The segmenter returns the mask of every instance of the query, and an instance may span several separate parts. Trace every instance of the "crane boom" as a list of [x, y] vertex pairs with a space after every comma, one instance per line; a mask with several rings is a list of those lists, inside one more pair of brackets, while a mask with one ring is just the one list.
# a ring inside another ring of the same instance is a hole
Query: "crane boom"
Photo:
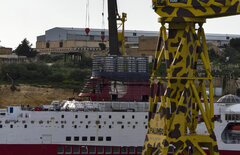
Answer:
[[119, 50], [118, 38], [117, 23], [117, 17], [116, 19], [117, 15], [117, 1], [115, 0], [108, 0], [108, 12], [109, 28], [109, 55], [121, 55], [120, 51]]

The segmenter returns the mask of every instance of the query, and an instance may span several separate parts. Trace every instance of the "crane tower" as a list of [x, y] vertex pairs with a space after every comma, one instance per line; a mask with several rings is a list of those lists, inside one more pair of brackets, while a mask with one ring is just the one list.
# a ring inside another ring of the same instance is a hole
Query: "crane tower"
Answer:
[[[152, 0], [154, 11], [160, 16], [159, 21], [161, 25], [158, 42], [155, 54], [155, 60], [152, 72], [150, 88], [152, 89], [149, 105], [149, 128], [145, 140], [143, 154], [157, 154], [168, 155], [169, 146], [174, 147], [174, 155], [181, 153], [183, 154], [206, 155], [205, 148], [212, 155], [219, 155], [218, 147], [214, 130], [214, 116], [213, 93], [213, 87], [211, 71], [203, 25], [207, 18], [214, 18], [240, 14], [240, 7], [239, 0]], [[201, 135], [196, 131], [198, 124], [199, 115], [203, 116], [202, 117], [208, 133], [205, 135]], [[167, 73], [167, 77], [157, 77], [156, 73], [163, 59], [165, 60]], [[206, 76], [202, 77], [198, 76], [197, 67], [197, 63], [202, 63], [204, 67]], [[152, 93], [157, 82], [157, 94]], [[163, 81], [167, 81], [167, 87], [163, 89]], [[206, 87], [209, 87], [209, 98], [206, 93]], [[161, 102], [158, 106], [158, 98], [161, 98]], [[201, 98], [203, 98], [204, 103], [201, 102]]]

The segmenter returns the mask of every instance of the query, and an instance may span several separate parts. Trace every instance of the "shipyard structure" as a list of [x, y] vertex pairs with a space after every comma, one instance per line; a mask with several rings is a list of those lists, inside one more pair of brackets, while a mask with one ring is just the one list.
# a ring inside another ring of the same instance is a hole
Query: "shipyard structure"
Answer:
[[[103, 43], [106, 47], [107, 51], [109, 47], [109, 41], [108, 30], [98, 29], [90, 29], [88, 36], [86, 33], [84, 28], [74, 28], [56, 27], [51, 29], [46, 30], [44, 35], [37, 36], [36, 49], [42, 54], [53, 54], [73, 52], [80, 51], [88, 51], [92, 56], [97, 52], [102, 51], [99, 44]], [[143, 55], [152, 57], [154, 54], [157, 41], [158, 33], [157, 31], [151, 31], [129, 30], [125, 30], [125, 49], [128, 55], [133, 56], [141, 56]], [[230, 39], [235, 38], [239, 38], [240, 35], [215, 34], [206, 34], [207, 42], [211, 42], [218, 46], [222, 46], [225, 44], [229, 44]], [[104, 36], [104, 38], [101, 37]]]

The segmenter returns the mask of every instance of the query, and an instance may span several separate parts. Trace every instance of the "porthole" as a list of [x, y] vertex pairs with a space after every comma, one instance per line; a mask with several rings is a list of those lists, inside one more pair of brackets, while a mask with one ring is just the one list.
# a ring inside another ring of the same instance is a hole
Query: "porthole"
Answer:
[[75, 138], [74, 136], [74, 141], [79, 141], [79, 137], [77, 135]]
[[66, 141], [71, 141], [71, 137], [69, 136], [67, 136], [66, 139]]
[[111, 141], [111, 137], [106, 137], [106, 141]]

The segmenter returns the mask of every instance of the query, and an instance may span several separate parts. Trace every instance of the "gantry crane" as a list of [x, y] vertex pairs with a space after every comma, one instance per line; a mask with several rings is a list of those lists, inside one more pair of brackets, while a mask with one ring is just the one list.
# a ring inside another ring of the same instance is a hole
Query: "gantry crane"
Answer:
[[[152, 90], [149, 105], [149, 128], [146, 137], [144, 147], [143, 154], [158, 154], [167, 155], [169, 149], [169, 145], [173, 146], [175, 155], [180, 153], [185, 154], [202, 155], [206, 154], [203, 148], [208, 150], [211, 155], [219, 155], [218, 147], [214, 130], [214, 116], [213, 93], [213, 87], [211, 71], [203, 25], [208, 18], [214, 18], [240, 14], [240, 7], [239, 0], [152, 0], [155, 12], [160, 16], [159, 21], [161, 25], [158, 42], [155, 54], [155, 61], [151, 77], [151, 89], [154, 90], [154, 83], [158, 84], [157, 92], [155, 95]], [[202, 115], [208, 134], [204, 135], [199, 135], [196, 130], [200, 113]], [[156, 73], [162, 61], [163, 58], [166, 64], [167, 77], [156, 77]], [[198, 62], [203, 63], [207, 77], [197, 77], [197, 66]], [[208, 83], [209, 93], [209, 99], [206, 93], [206, 83]], [[167, 81], [167, 88], [163, 89], [163, 80]], [[158, 107], [158, 98], [161, 98], [161, 102]], [[204, 103], [203, 105], [200, 99], [203, 98]], [[168, 30], [164, 25], [168, 24]]]

